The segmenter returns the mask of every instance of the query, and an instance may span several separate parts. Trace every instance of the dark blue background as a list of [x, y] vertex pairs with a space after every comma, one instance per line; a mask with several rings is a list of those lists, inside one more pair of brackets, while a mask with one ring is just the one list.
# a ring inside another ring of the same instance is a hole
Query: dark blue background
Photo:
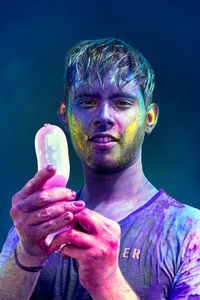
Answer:
[[[0, 128], [1, 144], [0, 150], [1, 164], [1, 190], [0, 213], [1, 227], [0, 248], [12, 223], [9, 213], [12, 195], [18, 191], [34, 175], [37, 170], [34, 146], [34, 138], [37, 131], [45, 123], [60, 125], [56, 113], [59, 100], [62, 96], [62, 81], [64, 66], [64, 59], [66, 51], [81, 40], [114, 37], [123, 39], [142, 52], [152, 65], [156, 74], [156, 87], [153, 100], [160, 106], [160, 116], [157, 126], [151, 135], [145, 139], [143, 154], [144, 170], [148, 178], [158, 189], [163, 188], [172, 196], [179, 201], [195, 207], [200, 208], [199, 195], [199, 170], [200, 166], [199, 153], [199, 93], [200, 81], [199, 77], [200, 63], [199, 53], [200, 39], [200, 20], [199, 16], [200, 4], [199, 0], [182, 1], [178, 0], [126, 1], [64, 1], [48, 0], [36, 1], [5, 1], [0, 4], [0, 28], [1, 36], [0, 59], [0, 78], [1, 124]], [[73, 152], [70, 141], [71, 178], [68, 186], [76, 190], [83, 185], [83, 180], [80, 163]]]

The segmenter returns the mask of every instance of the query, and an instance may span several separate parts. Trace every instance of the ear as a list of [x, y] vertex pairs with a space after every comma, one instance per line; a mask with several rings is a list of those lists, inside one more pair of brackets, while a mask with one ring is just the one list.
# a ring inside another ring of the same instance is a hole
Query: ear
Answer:
[[68, 131], [68, 127], [67, 114], [66, 106], [64, 102], [62, 101], [61, 100], [57, 111], [58, 118], [59, 116], [60, 121], [63, 125], [66, 131]]
[[148, 134], [150, 134], [155, 126], [157, 122], [159, 114], [159, 110], [157, 105], [154, 103], [152, 103], [148, 108], [147, 112], [146, 121], [146, 127], [145, 132]]

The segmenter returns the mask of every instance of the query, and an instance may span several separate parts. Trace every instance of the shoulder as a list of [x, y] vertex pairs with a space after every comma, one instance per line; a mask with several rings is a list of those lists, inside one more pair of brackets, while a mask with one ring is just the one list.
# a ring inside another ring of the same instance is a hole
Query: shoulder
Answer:
[[200, 210], [196, 208], [190, 206], [179, 202], [173, 198], [168, 195], [163, 191], [160, 195], [156, 205], [158, 207], [162, 207], [162, 213], [163, 231], [165, 239], [166, 240], [174, 241], [177, 240], [181, 246], [182, 250], [184, 247], [186, 251], [195, 245], [200, 249]]
[[182, 222], [186, 221], [190, 223], [199, 224], [200, 224], [200, 210], [196, 208], [190, 206], [180, 202], [176, 200], [172, 197], [167, 194], [163, 189], [161, 195], [160, 193], [159, 201], [160, 205], [162, 205], [165, 211], [167, 216], [175, 217], [175, 220]]
[[[165, 225], [164, 236], [164, 240], [169, 250], [166, 253], [166, 259], [173, 261], [172, 268], [174, 268], [175, 272], [172, 284], [169, 293], [169, 299], [188, 299], [193, 296], [197, 298], [200, 297], [200, 283], [199, 285], [200, 271], [199, 265], [200, 257], [200, 210], [185, 204], [179, 202], [168, 195], [163, 191], [158, 200], [159, 204], [164, 203], [165, 217], [163, 221]], [[167, 264], [170, 264], [169, 260]]]

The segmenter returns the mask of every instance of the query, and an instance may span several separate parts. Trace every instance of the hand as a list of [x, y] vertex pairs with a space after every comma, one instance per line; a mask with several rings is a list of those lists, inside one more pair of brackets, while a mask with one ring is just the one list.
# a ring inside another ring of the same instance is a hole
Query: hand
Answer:
[[77, 203], [82, 205], [76, 207], [73, 202], [75, 198], [75, 193], [69, 189], [58, 187], [60, 188], [43, 189], [43, 186], [48, 179], [55, 175], [56, 171], [55, 167], [52, 168], [44, 168], [37, 172], [34, 178], [33, 178], [17, 193], [12, 197], [12, 207], [10, 213], [16, 227], [20, 239], [18, 252], [21, 252], [20, 257], [28, 257], [27, 261], [32, 260], [33, 265], [36, 265], [36, 261], [44, 261], [51, 253], [50, 248], [46, 245], [45, 240], [48, 234], [55, 232], [64, 226], [70, 223], [73, 219], [73, 215], [81, 211], [85, 206], [83, 201], [74, 201]]
[[79, 278], [80, 282], [88, 291], [93, 293], [94, 289], [99, 289], [103, 288], [106, 282], [114, 277], [119, 277], [119, 270], [118, 261], [120, 241], [120, 228], [119, 224], [105, 217], [94, 211], [92, 211], [86, 208], [74, 216], [73, 222], [75, 222], [75, 229], [77, 224], [82, 227], [84, 232], [74, 229], [63, 232], [57, 235], [51, 243], [51, 249], [54, 250], [63, 244], [70, 243], [62, 248], [61, 253], [64, 258], [69, 257], [75, 258], [79, 264]]

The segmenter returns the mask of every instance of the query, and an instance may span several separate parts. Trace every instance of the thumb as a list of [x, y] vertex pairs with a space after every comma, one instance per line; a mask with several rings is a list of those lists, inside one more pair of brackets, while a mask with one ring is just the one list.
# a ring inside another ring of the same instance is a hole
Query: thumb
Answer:
[[41, 189], [48, 179], [49, 179], [55, 175], [56, 171], [56, 167], [53, 165], [48, 165], [48, 166], [43, 168], [38, 171], [32, 179], [27, 182], [27, 183], [22, 189], [20, 193], [21, 198], [25, 198], [29, 195]]

